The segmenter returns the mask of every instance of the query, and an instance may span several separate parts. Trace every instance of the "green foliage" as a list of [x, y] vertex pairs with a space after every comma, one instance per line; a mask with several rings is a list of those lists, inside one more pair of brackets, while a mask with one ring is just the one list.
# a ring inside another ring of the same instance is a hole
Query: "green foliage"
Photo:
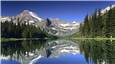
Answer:
[[98, 41], [94, 40], [82, 40], [80, 43], [80, 45], [82, 49], [81, 48], [81, 53], [83, 53], [84, 54], [86, 59], [87, 59], [88, 62], [89, 58], [94, 61], [95, 64], [102, 64], [103, 62], [103, 61], [107, 64], [114, 64], [115, 62], [115, 58], [114, 60], [115, 56], [115, 53], [114, 55], [115, 51], [115, 45], [114, 47], [115, 43], [114, 44], [115, 41], [105, 40]]
[[45, 31], [45, 29], [39, 27], [35, 27], [37, 26], [31, 24], [21, 23], [17, 20], [17, 23], [13, 23], [13, 20], [9, 21], [6, 21], [1, 23], [1, 28], [2, 26], [1, 31], [1, 37], [4, 38], [56, 38], [56, 36], [50, 35]]
[[99, 36], [102, 37], [106, 37], [110, 38], [111, 37], [115, 37], [115, 10], [113, 9], [111, 9], [104, 14], [101, 14], [101, 12], [99, 8], [98, 10], [96, 10], [94, 14], [91, 16], [89, 16], [87, 15], [84, 20], [84, 23], [81, 23], [80, 26], [80, 32], [81, 36], [86, 37], [95, 37]]
[[[20, 56], [22, 55], [20, 54], [25, 54], [26, 52], [35, 51], [37, 48], [38, 50], [42, 47], [45, 46], [46, 40], [44, 39], [40, 39], [42, 40], [26, 40], [12, 41], [6, 41], [1, 43], [2, 47], [1, 45], [1, 54], [5, 55], [6, 56], [11, 55], [9, 56], [13, 56], [13, 54], [17, 53], [17, 57]], [[8, 44], [9, 43], [14, 45], [16, 46], [12, 46], [6, 45], [5, 46], [2, 44]]]

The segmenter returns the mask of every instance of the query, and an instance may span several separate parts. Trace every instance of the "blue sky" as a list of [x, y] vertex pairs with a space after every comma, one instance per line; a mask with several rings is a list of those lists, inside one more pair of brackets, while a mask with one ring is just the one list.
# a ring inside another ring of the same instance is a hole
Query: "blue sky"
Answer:
[[20, 13], [24, 10], [29, 10], [34, 12], [40, 17], [45, 19], [48, 18], [59, 18], [66, 21], [70, 22], [75, 20], [76, 21], [80, 22], [83, 21], [84, 17], [88, 14], [90, 15], [91, 14], [96, 10], [94, 9], [98, 9], [98, 8], [102, 9], [112, 4], [115, 4], [115, 1], [2, 1], [1, 4], [1, 13], [2, 11], [1, 15], [4, 16], [15, 16]]

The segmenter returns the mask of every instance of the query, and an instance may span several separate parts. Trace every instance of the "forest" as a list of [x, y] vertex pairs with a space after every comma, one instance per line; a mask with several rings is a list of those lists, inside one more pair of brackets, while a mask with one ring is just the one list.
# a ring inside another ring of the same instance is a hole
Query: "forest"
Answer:
[[[84, 18], [84, 22], [80, 23], [80, 25], [79, 32], [78, 32], [72, 35], [72, 36], [68, 36], [69, 38], [73, 37], [73, 35], [74, 35], [75, 39], [76, 37], [87, 38], [114, 38], [115, 36], [115, 8], [111, 8], [108, 12], [107, 10], [106, 13], [102, 14], [101, 11], [101, 9], [96, 9], [94, 13], [91, 15], [86, 15], [85, 20]], [[9, 21], [1, 22], [1, 37], [4, 38], [50, 38], [48, 37], [53, 38], [55, 37], [56, 38], [58, 37], [50, 34], [48, 34], [47, 30], [39, 27], [37, 27], [34, 25], [24, 23], [20, 23], [17, 19], [17, 24], [14, 23], [12, 19], [9, 23]], [[48, 26], [52, 23], [51, 22], [48, 18], [46, 21], [46, 26]]]
[[115, 8], [112, 9], [111, 8], [108, 12], [107, 10], [105, 14], [102, 14], [100, 9], [98, 9], [91, 15], [86, 15], [86, 16], [83, 23], [80, 24], [80, 36], [82, 37], [86, 37], [87, 38], [88, 37], [93, 38], [97, 37], [106, 38], [110, 38], [115, 37]]
[[[17, 22], [17, 24], [12, 22], [14, 21], [12, 20], [13, 21], [8, 22], [10, 21], [1, 22], [1, 28], [2, 26], [1, 31], [1, 37], [4, 38], [56, 38], [56, 36], [51, 35], [47, 33], [45, 29], [38, 27], [37, 27], [34, 25], [23, 23]], [[49, 24], [47, 21], [46, 25]]]

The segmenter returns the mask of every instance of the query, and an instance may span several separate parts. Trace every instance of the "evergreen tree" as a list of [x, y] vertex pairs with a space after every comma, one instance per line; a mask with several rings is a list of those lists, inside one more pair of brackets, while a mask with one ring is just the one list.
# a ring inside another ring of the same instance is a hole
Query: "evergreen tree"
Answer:
[[106, 37], [110, 38], [111, 37], [115, 37], [115, 28], [114, 30], [115, 26], [115, 8], [113, 8], [111, 9], [104, 14], [101, 14], [101, 10], [100, 9], [96, 10], [94, 14], [91, 16], [89, 16], [87, 15], [84, 20], [84, 23], [80, 24], [80, 33], [83, 35], [81, 36], [90, 37], [98, 37], [98, 36], [102, 37]]

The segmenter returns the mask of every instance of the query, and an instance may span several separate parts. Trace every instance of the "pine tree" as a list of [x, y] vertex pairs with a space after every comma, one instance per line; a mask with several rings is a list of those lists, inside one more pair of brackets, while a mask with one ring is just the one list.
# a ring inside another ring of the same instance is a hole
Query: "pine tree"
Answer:
[[106, 30], [105, 34], [106, 32], [106, 37], [110, 38], [108, 37], [112, 36], [112, 32], [111, 34], [112, 30], [112, 23], [111, 25], [112, 18], [111, 20], [112, 16], [111, 18], [112, 12], [112, 10], [110, 9], [107, 14], [106, 23]]
[[100, 9], [96, 10], [94, 14], [91, 16], [89, 16], [87, 15], [84, 20], [84, 23], [80, 24], [80, 33], [83, 35], [81, 36], [90, 37], [98, 37], [96, 36], [104, 37], [108, 37], [109, 38], [113, 36], [114, 38], [115, 36], [115, 28], [114, 30], [115, 26], [115, 8], [113, 9], [111, 9], [104, 14], [101, 14], [101, 13]]

